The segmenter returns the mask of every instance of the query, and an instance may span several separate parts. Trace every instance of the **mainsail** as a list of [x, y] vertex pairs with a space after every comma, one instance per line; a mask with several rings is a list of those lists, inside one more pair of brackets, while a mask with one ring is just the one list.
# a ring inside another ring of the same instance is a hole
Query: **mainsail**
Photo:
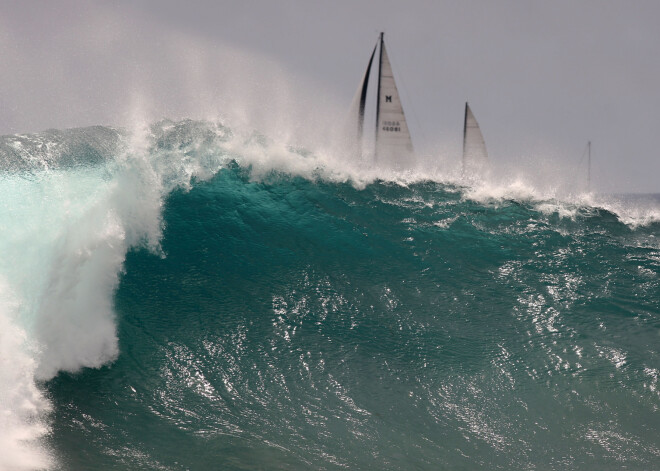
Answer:
[[403, 162], [407, 162], [412, 157], [413, 149], [410, 135], [393, 75], [391, 65], [385, 47], [382, 32], [370, 58], [367, 70], [351, 106], [350, 114], [351, 120], [350, 124], [354, 134], [358, 155], [361, 155], [365, 110], [370, 71], [376, 50], [380, 44], [378, 79], [378, 89], [376, 109], [375, 161], [391, 164], [400, 167]]
[[376, 137], [375, 156], [378, 162], [392, 163], [397, 165], [408, 160], [413, 154], [412, 142], [394, 78], [391, 65], [386, 50], [383, 38], [383, 32], [380, 36], [380, 56], [376, 121]]
[[472, 112], [467, 102], [465, 106], [464, 131], [463, 158], [463, 173], [477, 173], [484, 170], [488, 162], [488, 156], [484, 139], [477, 121]]

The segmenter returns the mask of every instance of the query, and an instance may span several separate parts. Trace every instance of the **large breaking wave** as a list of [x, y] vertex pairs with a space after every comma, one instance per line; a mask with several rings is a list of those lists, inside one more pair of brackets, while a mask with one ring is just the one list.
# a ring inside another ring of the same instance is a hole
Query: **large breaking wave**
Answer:
[[[1, 469], [148, 467], [175, 470], [213, 462], [200, 442], [218, 447], [219, 463], [239, 468], [251, 462], [286, 467], [407, 467], [549, 467], [586, 465], [591, 457], [607, 469], [625, 463], [642, 469], [660, 458], [660, 444], [651, 432], [658, 423], [637, 424], [658, 407], [658, 321], [660, 206], [657, 196], [605, 196], [535, 185], [522, 176], [467, 182], [431, 163], [401, 173], [352, 161], [349, 155], [294, 148], [254, 132], [241, 132], [216, 122], [164, 121], [136, 131], [97, 127], [2, 137], [0, 144], [0, 410]], [[117, 425], [113, 416], [77, 401], [73, 389], [94, 396], [104, 373], [116, 381], [101, 388], [115, 417], [130, 412], [141, 418], [130, 431]], [[140, 426], [167, 423], [159, 442], [139, 441]], [[166, 446], [179, 432], [192, 451], [178, 456]], [[150, 297], [167, 285], [170, 303], [183, 303], [178, 312]], [[85, 452], [72, 456], [71, 436], [84, 441]], [[223, 324], [197, 319], [212, 313], [229, 317]], [[150, 300], [152, 312], [140, 318], [140, 299]], [[560, 430], [563, 419], [577, 413], [567, 431]], [[150, 354], [135, 344], [152, 340]], [[250, 302], [265, 296], [268, 305]]]

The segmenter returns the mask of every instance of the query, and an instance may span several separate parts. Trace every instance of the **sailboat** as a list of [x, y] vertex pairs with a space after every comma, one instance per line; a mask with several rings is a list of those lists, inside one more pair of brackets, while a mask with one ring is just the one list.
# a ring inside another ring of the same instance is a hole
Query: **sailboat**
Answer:
[[356, 151], [361, 158], [366, 104], [370, 73], [376, 52], [379, 48], [376, 108], [375, 139], [375, 147], [374, 158], [376, 162], [394, 165], [399, 168], [403, 167], [412, 158], [413, 150], [411, 138], [394, 78], [391, 65], [384, 42], [384, 33], [381, 32], [377, 43], [374, 48], [368, 63], [367, 69], [352, 104], [350, 113], [351, 125], [356, 133], [355, 138]]
[[586, 188], [587, 192], [591, 192], [591, 141], [588, 141], [585, 149], [578, 165], [581, 174], [583, 170], [581, 170], [585, 156], [586, 156], [587, 160], [586, 177]]
[[484, 139], [477, 121], [467, 101], [465, 107], [464, 127], [463, 156], [462, 162], [463, 168], [463, 174], [477, 174], [484, 171], [488, 163], [488, 156]]

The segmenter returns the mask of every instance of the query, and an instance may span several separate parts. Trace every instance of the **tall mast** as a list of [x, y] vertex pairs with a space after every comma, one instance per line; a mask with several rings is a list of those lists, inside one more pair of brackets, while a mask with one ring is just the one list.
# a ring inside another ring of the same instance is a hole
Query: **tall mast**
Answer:
[[383, 63], [383, 39], [384, 33], [381, 31], [379, 44], [380, 44], [379, 62], [378, 79], [378, 85], [376, 99], [377, 104], [376, 117], [376, 130], [375, 143], [379, 142], [378, 141], [379, 128], [380, 106], [381, 82], [382, 67]]

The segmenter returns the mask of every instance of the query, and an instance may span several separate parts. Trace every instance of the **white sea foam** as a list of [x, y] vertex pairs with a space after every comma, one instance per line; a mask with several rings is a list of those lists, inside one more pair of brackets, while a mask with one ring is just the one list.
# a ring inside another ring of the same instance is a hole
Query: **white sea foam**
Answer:
[[526, 173], [519, 172], [514, 176], [505, 176], [506, 172], [500, 172], [500, 176], [490, 175], [484, 178], [460, 178], [449, 181], [462, 187], [464, 198], [484, 204], [495, 205], [506, 204], [511, 201], [529, 204], [540, 212], [547, 215], [556, 214], [561, 218], [575, 219], [578, 215], [588, 215], [597, 210], [605, 210], [615, 214], [619, 221], [633, 228], [641, 227], [660, 222], [660, 195], [614, 195], [585, 191], [565, 183], [557, 174], [545, 181], [530, 170]]
[[11, 295], [11, 290], [4, 281], [0, 278], [0, 451], [0, 470], [18, 470], [44, 469], [51, 466], [52, 458], [41, 442], [49, 431], [44, 419], [50, 408], [48, 403], [36, 385], [34, 377], [37, 364], [26, 338], [25, 331], [16, 325], [15, 318], [21, 306]]

